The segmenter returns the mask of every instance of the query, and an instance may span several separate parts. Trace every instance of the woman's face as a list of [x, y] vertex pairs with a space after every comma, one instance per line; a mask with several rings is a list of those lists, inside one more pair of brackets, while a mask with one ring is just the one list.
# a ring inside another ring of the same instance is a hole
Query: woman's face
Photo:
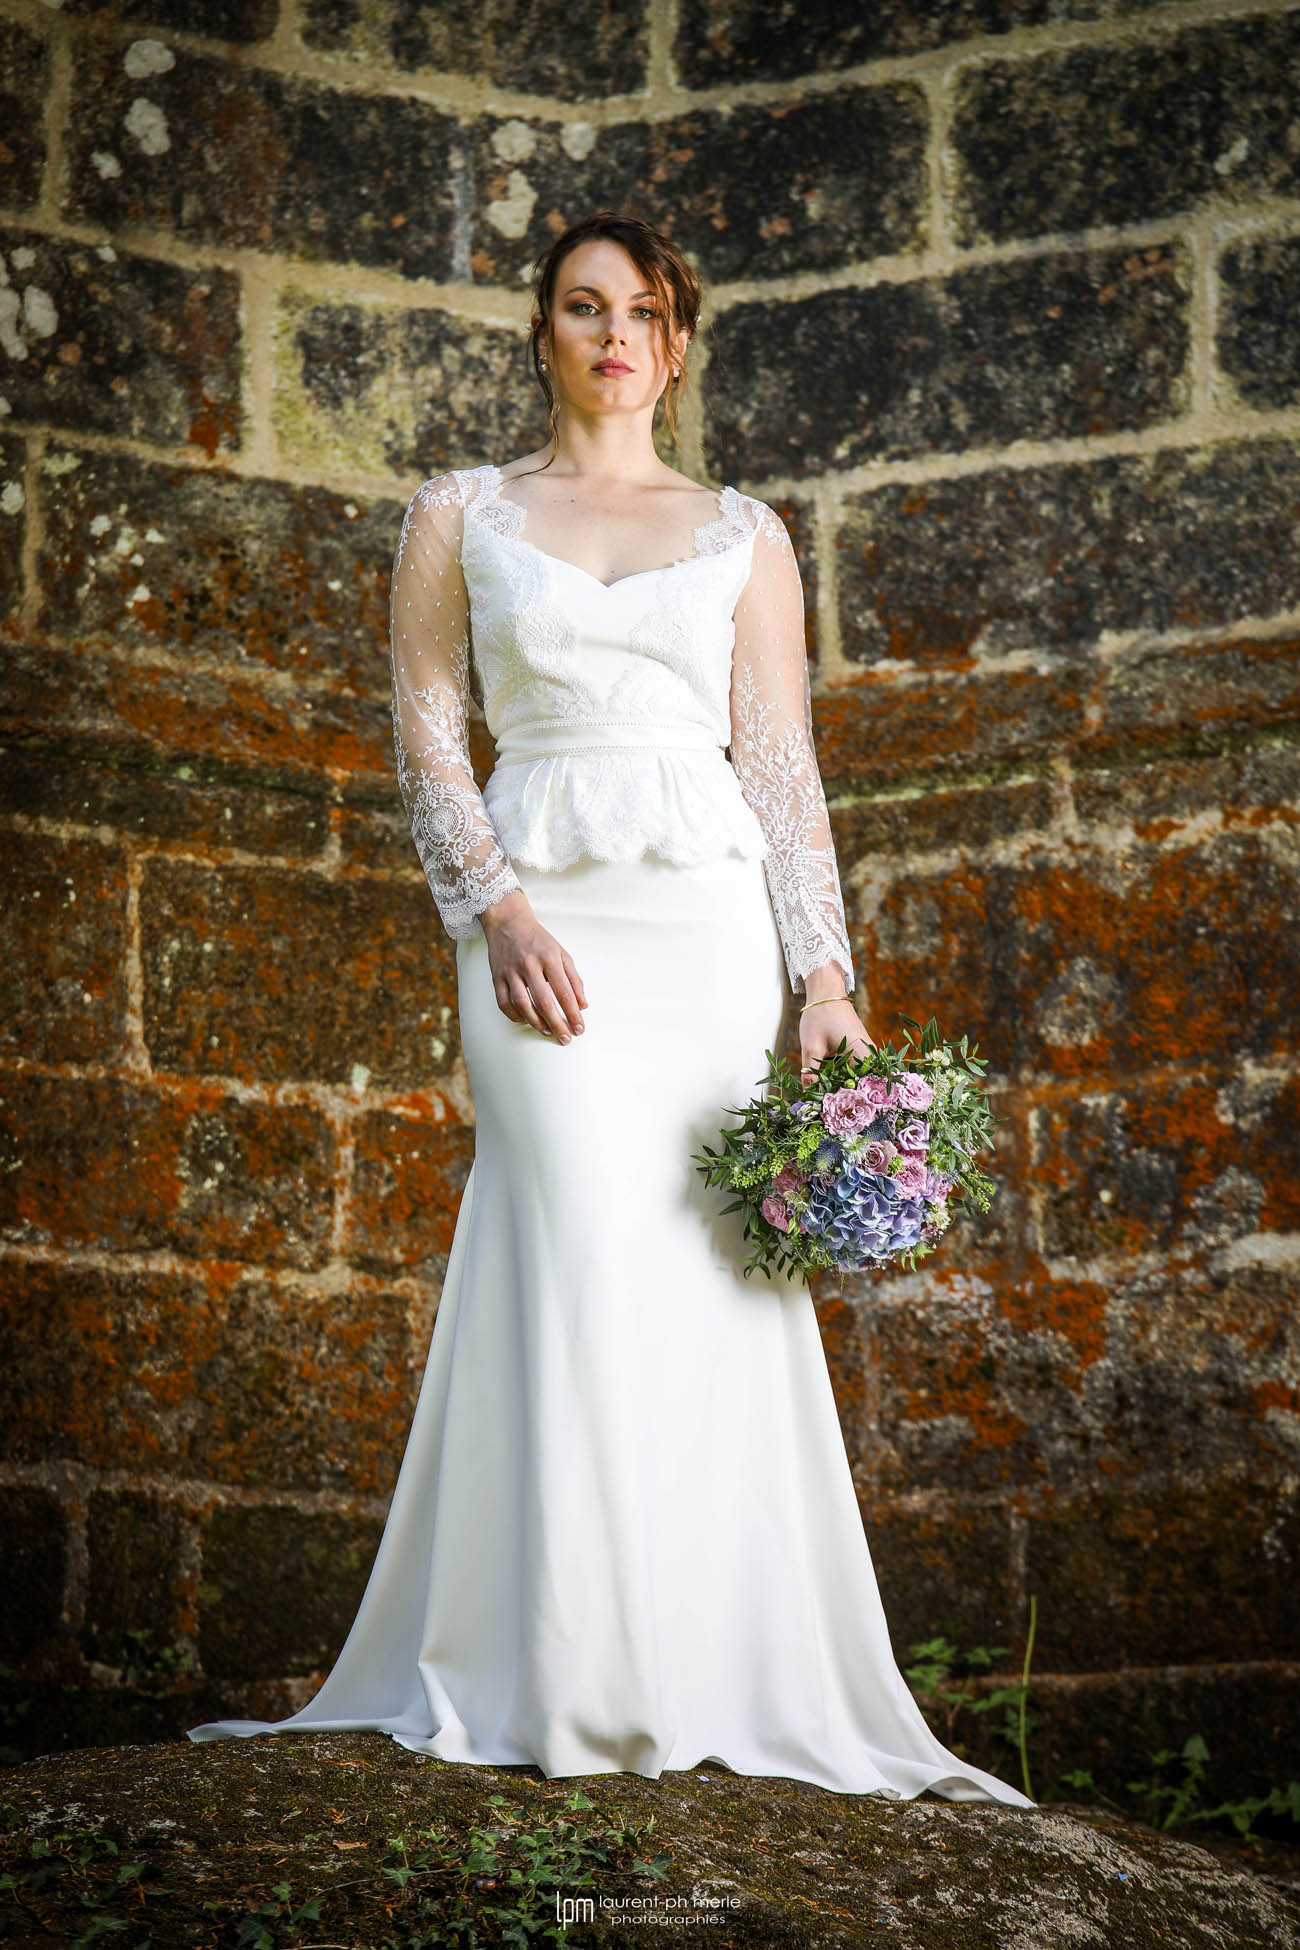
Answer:
[[[680, 365], [690, 335], [683, 326], [673, 334], [675, 357], [667, 361], [662, 348], [659, 319], [660, 302], [624, 247], [610, 239], [590, 239], [573, 248], [558, 264], [554, 286], [550, 332], [541, 334], [541, 356], [548, 360], [558, 397], [585, 411], [651, 411], [666, 387], [673, 365]], [[625, 370], [601, 370], [602, 361], [614, 361]], [[540, 314], [534, 312], [533, 323], [540, 324]]]

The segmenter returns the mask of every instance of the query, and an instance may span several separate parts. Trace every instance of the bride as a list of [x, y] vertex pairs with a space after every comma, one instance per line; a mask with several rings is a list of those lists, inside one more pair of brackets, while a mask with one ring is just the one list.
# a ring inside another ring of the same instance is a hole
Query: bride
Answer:
[[[799, 1034], [804, 1077], [844, 1039], [860, 1055], [873, 1046], [858, 1010], [835, 854], [812, 740], [801, 580], [787, 528], [769, 505], [731, 486], [705, 488], [659, 460], [651, 433], [660, 398], [672, 433], [700, 305], [700, 283], [673, 244], [643, 220], [602, 210], [560, 236], [539, 262], [530, 346], [553, 430], [544, 450], [432, 476], [411, 497], [397, 542], [389, 613], [397, 780], [434, 903], [456, 946], [460, 1031], [476, 1112], [475, 1158], [462, 1198], [423, 1382], [379, 1550], [348, 1640], [309, 1705], [275, 1724], [231, 1719], [190, 1729], [194, 1741], [284, 1731], [380, 1729], [411, 1750], [456, 1762], [536, 1765], [548, 1776], [688, 1769], [702, 1762], [859, 1793], [1035, 1805], [1013, 1787], [948, 1752], [929, 1729], [895, 1663], [809, 1292], [797, 1278], [746, 1282], [740, 1229], [690, 1160], [756, 1087], [780, 1035], [787, 982], [802, 999]], [[479, 698], [498, 753], [482, 793], [469, 766], [468, 697]]]

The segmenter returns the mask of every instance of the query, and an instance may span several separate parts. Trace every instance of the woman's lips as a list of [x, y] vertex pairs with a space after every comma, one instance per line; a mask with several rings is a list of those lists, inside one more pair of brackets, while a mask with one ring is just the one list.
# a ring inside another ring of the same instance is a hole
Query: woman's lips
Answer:
[[607, 374], [629, 372], [633, 370], [623, 362], [615, 361], [606, 361], [597, 363], [593, 370]]

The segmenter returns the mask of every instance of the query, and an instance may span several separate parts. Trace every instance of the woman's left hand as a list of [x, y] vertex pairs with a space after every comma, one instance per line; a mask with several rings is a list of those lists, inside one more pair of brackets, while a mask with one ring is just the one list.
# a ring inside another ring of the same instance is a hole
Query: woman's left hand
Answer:
[[850, 1054], [856, 1058], [865, 1058], [875, 1046], [851, 1001], [847, 997], [841, 1000], [829, 1001], [805, 1009], [800, 1015], [801, 1081], [805, 1086], [812, 1081], [816, 1064], [834, 1053], [841, 1041], [847, 1041]]

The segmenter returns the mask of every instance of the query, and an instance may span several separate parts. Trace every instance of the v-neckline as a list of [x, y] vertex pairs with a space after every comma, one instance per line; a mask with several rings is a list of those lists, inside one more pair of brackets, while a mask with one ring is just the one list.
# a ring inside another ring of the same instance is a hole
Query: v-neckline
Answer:
[[729, 501], [734, 491], [727, 484], [715, 492], [717, 506], [715, 514], [695, 526], [691, 532], [691, 552], [659, 566], [633, 572], [606, 582], [580, 565], [542, 549], [524, 534], [528, 511], [524, 506], [504, 496], [502, 490], [506, 478], [496, 463], [486, 463], [489, 478], [488, 495], [497, 505], [514, 511], [515, 523], [510, 539], [544, 561], [570, 570], [603, 591], [610, 592], [628, 583], [667, 572], [705, 558], [707, 552], [699, 547], [700, 537], [707, 531], [725, 525], [730, 518]]

